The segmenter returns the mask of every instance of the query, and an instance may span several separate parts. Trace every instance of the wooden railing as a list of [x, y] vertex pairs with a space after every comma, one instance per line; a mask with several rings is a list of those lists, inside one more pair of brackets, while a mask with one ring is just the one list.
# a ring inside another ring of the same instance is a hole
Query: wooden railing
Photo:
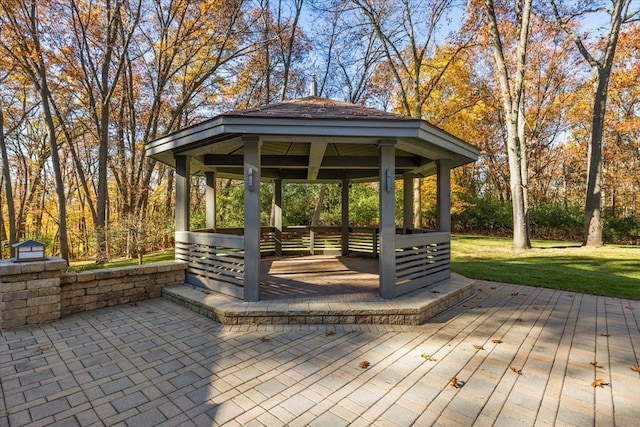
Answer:
[[396, 235], [396, 295], [403, 294], [450, 277], [450, 232], [430, 232], [416, 234]]
[[186, 283], [202, 286], [230, 295], [240, 298], [244, 298], [244, 237], [240, 235], [189, 231], [191, 232], [176, 232], [176, 260], [185, 261], [189, 264], [186, 273]]
[[[245, 270], [243, 228], [221, 229], [217, 233], [210, 230], [204, 230], [185, 232], [176, 232], [176, 259], [188, 262], [186, 278], [187, 283], [203, 286], [223, 293], [242, 298], [244, 294], [244, 268]], [[413, 230], [408, 234], [403, 234], [403, 229], [397, 229], [395, 237], [395, 277], [396, 295], [400, 295], [417, 289], [450, 277], [450, 232], [433, 232], [426, 230]], [[334, 254], [341, 254], [341, 227], [316, 227], [300, 226], [298, 227], [285, 227], [281, 234], [283, 255]], [[378, 256], [380, 245], [377, 228], [369, 227], [351, 227], [349, 231], [349, 251], [361, 255]], [[262, 227], [261, 231], [260, 250], [263, 255], [275, 254], [277, 233], [274, 227]]]

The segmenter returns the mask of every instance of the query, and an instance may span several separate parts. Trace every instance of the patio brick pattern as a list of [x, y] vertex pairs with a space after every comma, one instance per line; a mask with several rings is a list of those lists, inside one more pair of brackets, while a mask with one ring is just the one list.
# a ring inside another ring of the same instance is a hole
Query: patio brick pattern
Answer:
[[[420, 325], [222, 325], [162, 298], [75, 314], [49, 324], [0, 332], [0, 426], [80, 425], [85, 426], [122, 425], [133, 426], [270, 425], [312, 426], [367, 425], [634, 425], [640, 417], [640, 376], [629, 368], [638, 364], [640, 348], [640, 302], [488, 282], [477, 282], [476, 296]], [[599, 377], [611, 385], [593, 388], [590, 383]], [[448, 385], [452, 376], [465, 383], [460, 389]], [[371, 364], [366, 370], [358, 366], [364, 359]], [[426, 360], [421, 354], [431, 355], [436, 361]], [[510, 368], [521, 369], [522, 375], [515, 374]]]

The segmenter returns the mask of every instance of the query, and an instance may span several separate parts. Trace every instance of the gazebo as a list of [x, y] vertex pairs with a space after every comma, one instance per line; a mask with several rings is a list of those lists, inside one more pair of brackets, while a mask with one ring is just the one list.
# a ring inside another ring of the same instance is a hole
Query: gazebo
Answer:
[[[313, 254], [316, 243], [336, 242], [340, 254], [374, 253], [379, 259], [379, 293], [382, 298], [391, 299], [450, 277], [450, 169], [478, 160], [478, 149], [423, 120], [314, 96], [254, 108], [227, 112], [145, 144], [147, 156], [176, 168], [176, 204], [175, 223], [176, 259], [188, 262], [187, 282], [248, 301], [258, 301], [260, 297], [260, 254], [282, 255], [297, 240], [296, 249]], [[341, 183], [342, 224], [331, 231], [305, 227], [306, 240], [300, 238], [300, 227], [289, 231], [282, 226], [282, 184], [288, 182]], [[240, 179], [244, 181], [244, 228], [232, 230], [216, 228], [216, 178]], [[372, 229], [355, 228], [349, 225], [349, 189], [351, 182], [377, 181], [379, 185], [379, 226]], [[413, 179], [437, 174], [437, 230], [413, 229]], [[190, 230], [190, 183], [192, 174], [204, 175], [206, 183], [206, 230]], [[274, 182], [275, 218], [273, 227], [260, 227], [260, 182]], [[395, 227], [395, 181], [401, 178], [403, 182], [403, 227]]]

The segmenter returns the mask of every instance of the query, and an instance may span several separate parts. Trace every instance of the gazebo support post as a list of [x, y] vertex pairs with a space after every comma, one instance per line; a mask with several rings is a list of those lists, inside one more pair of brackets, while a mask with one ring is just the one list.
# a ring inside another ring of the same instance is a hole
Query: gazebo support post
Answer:
[[260, 254], [260, 174], [261, 170], [260, 139], [255, 136], [243, 136], [244, 152], [244, 265], [244, 301], [259, 301]]
[[343, 179], [341, 185], [341, 253], [344, 257], [349, 254], [349, 179]]
[[414, 228], [414, 214], [413, 210], [414, 196], [413, 188], [414, 182], [414, 177], [412, 173], [407, 173], [403, 175], [403, 228], [406, 233]]
[[205, 192], [206, 210], [206, 229], [216, 230], [216, 203], [217, 199], [216, 188], [216, 172], [205, 172], [205, 178], [206, 188]]
[[190, 182], [191, 178], [190, 173], [190, 160], [188, 156], [180, 155], [175, 155], [176, 169], [176, 184], [175, 231], [189, 231], [190, 225]]
[[450, 182], [451, 160], [447, 159], [441, 159], [437, 161], [437, 230], [441, 232], [451, 232], [451, 187]]
[[382, 140], [379, 143], [380, 157], [379, 184], [380, 251], [379, 264], [379, 290], [381, 298], [390, 299], [396, 297], [395, 280], [396, 267], [395, 262], [395, 140]]
[[281, 179], [277, 179], [274, 183], [274, 214], [273, 218], [274, 234], [274, 250], [276, 256], [282, 256], [282, 186], [283, 184]]

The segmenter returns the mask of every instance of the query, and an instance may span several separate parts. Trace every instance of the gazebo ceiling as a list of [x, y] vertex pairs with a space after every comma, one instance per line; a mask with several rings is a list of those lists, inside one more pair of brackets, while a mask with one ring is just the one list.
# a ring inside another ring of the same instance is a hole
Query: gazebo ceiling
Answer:
[[260, 107], [224, 113], [145, 144], [147, 155], [168, 165], [175, 166], [174, 155], [185, 155], [190, 157], [192, 173], [199, 174], [209, 171], [216, 171], [220, 177], [243, 178], [243, 136], [258, 136], [262, 142], [261, 151], [262, 178], [266, 180], [309, 181], [369, 180], [378, 179], [379, 141], [392, 139], [396, 141], [396, 174], [411, 173], [427, 176], [435, 173], [435, 160], [452, 159], [452, 168], [475, 161], [479, 153], [478, 149], [463, 141], [422, 120], [365, 107], [317, 97], [308, 97]]

